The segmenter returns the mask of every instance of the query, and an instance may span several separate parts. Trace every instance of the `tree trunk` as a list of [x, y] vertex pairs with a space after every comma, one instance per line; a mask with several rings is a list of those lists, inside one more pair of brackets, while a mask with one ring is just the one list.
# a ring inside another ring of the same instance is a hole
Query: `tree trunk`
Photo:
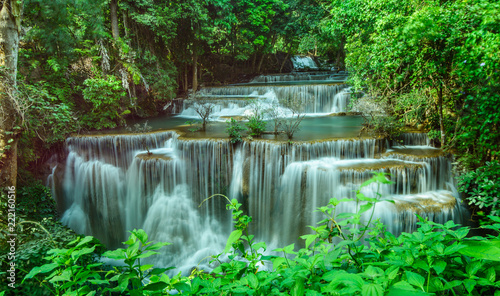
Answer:
[[0, 187], [12, 186], [16, 186], [17, 168], [17, 144], [20, 133], [15, 129], [18, 112], [15, 106], [16, 93], [15, 92], [17, 68], [19, 45], [19, 33], [21, 25], [23, 2], [14, 0], [4, 0], [1, 5], [0, 16], [0, 66], [5, 68], [5, 72], [0, 75], [0, 174]]
[[283, 71], [283, 69], [289, 57], [290, 53], [288, 51], [281, 65], [280, 69], [280, 73], [284, 72]]
[[123, 22], [125, 38], [128, 37], [129, 33], [129, 29], [127, 13], [124, 9], [122, 12], [122, 14]]
[[262, 55], [259, 62], [257, 70], [257, 73], [260, 74], [262, 66], [265, 56], [265, 54], [262, 54]]
[[186, 92], [187, 94], [188, 88], [188, 65], [186, 62], [184, 65], [184, 79], [183, 88], [184, 92]]
[[251, 68], [254, 73], [256, 70], [256, 65], [257, 53], [256, 51], [253, 55], [252, 60]]
[[439, 85], [438, 94], [438, 109], [440, 126], [441, 136], [441, 144], [442, 148], [445, 144], [446, 142], [446, 135], [444, 126], [443, 109], [443, 88], [442, 84]]
[[197, 91], [198, 83], [198, 69], [197, 65], [198, 57], [197, 51], [195, 46], [194, 45], [193, 52], [193, 69], [192, 67], [193, 72], [192, 75], [193, 73], [192, 87], [193, 93]]
[[118, 9], [118, 0], [111, 0], [110, 3], [110, 10], [111, 26], [113, 39], [116, 41], [118, 41], [120, 36], [119, 37], [118, 17], [117, 13]]

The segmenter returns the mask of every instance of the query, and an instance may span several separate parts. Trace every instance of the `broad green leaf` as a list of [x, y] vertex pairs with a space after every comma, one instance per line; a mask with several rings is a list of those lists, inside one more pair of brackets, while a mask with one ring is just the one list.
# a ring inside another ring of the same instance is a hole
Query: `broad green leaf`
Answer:
[[478, 259], [483, 259], [495, 261], [500, 261], [500, 240], [484, 240], [480, 241], [464, 241], [461, 243], [465, 246], [458, 251], [460, 254], [464, 255]]
[[358, 214], [361, 214], [369, 210], [373, 207], [374, 204], [372, 203], [366, 203], [368, 204], [361, 205]]
[[242, 231], [240, 230], [234, 230], [230, 235], [227, 241], [225, 249], [224, 248], [224, 253], [228, 253], [231, 248], [234, 242], [235, 243], [241, 237], [242, 233]]
[[374, 279], [383, 275], [384, 275], [384, 271], [381, 268], [372, 266], [370, 264], [365, 270], [362, 275], [363, 276], [370, 279]]
[[430, 269], [428, 265], [425, 261], [421, 260], [420, 260], [418, 261], [417, 262], [413, 264], [413, 267], [422, 269], [426, 271], [427, 273]]
[[474, 288], [476, 285], [476, 281], [471, 279], [465, 279], [463, 282], [464, 285], [467, 291], [470, 293], [474, 290]]
[[105, 285], [103, 284], [109, 285], [109, 280], [89, 280], [89, 282], [95, 285]]
[[107, 251], [102, 255], [104, 256], [111, 259], [120, 260], [126, 259], [125, 252], [125, 250], [123, 249], [117, 249], [112, 251]]
[[136, 258], [146, 258], [160, 253], [156, 252], [149, 251], [144, 253], [143, 253], [135, 257]]
[[445, 269], [447, 265], [446, 261], [440, 260], [433, 263], [432, 268], [436, 271], [437, 275], [441, 274]]
[[49, 263], [51, 264], [46, 264], [39, 267], [34, 267], [24, 278], [22, 282], [24, 282], [24, 280], [32, 278], [38, 274], [41, 273], [45, 273], [49, 272], [53, 270], [59, 266], [57, 263]]
[[355, 274], [351, 274], [344, 272], [340, 273], [337, 273], [332, 280], [329, 285], [330, 286], [334, 288], [335, 288], [340, 285], [348, 287], [353, 288], [356, 290], [361, 290], [362, 287], [365, 283], [361, 277], [359, 275]]
[[425, 281], [425, 278], [419, 274], [413, 272], [407, 271], [405, 271], [406, 276], [409, 283], [422, 289], [423, 290], [424, 285]]
[[172, 268], [155, 268], [149, 272], [149, 275], [156, 275], [161, 274], [170, 269], [174, 269]]
[[305, 247], [308, 248], [311, 243], [315, 241], [315, 240], [318, 236], [319, 235], [311, 234], [309, 235], [305, 235], [301, 236], [301, 238], [306, 240], [305, 243]]
[[262, 248], [264, 251], [268, 248], [267, 247], [265, 242], [259, 242], [254, 244], [253, 243], [252, 248], [257, 251]]
[[80, 250], [76, 251], [71, 254], [71, 257], [75, 260], [77, 260], [82, 256], [86, 254], [93, 253], [95, 249], [96, 246], [95, 245], [90, 248], [83, 248]]
[[144, 290], [149, 291], [161, 291], [168, 287], [170, 285], [164, 282], [157, 282], [155, 283], [151, 283], [145, 286], [144, 289]]
[[469, 228], [463, 227], [456, 230], [457, 231], [452, 231], [453, 235], [458, 239], [462, 239], [462, 238], [466, 237], [469, 232]]
[[492, 267], [491, 267], [487, 270], [486, 274], [486, 278], [489, 282], [494, 283], [496, 279], [496, 272], [494, 268]]
[[[52, 283], [60, 281], [69, 282], [71, 279], [72, 274], [70, 269], [66, 269], [59, 275], [55, 276], [48, 281]], [[74, 278], [73, 281], [75, 280]]]
[[462, 281], [457, 280], [453, 280], [455, 281], [447, 282], [445, 283], [444, 288], [447, 289], [451, 289], [458, 286], [462, 284]]
[[384, 290], [381, 285], [377, 284], [366, 284], [362, 286], [361, 295], [364, 296], [383, 296], [384, 294]]
[[147, 247], [146, 248], [145, 250], [153, 250], [151, 251], [157, 250], [163, 247], [164, 246], [171, 245], [171, 243], [161, 242], [154, 244]]
[[256, 289], [258, 288], [259, 283], [258, 279], [256, 275], [252, 273], [248, 273], [246, 277], [245, 278], [247, 279], [248, 283], [251, 288]]
[[387, 276], [388, 279], [391, 280], [395, 279], [399, 272], [399, 267], [395, 266], [390, 266], [385, 272]]
[[154, 267], [154, 265], [148, 264], [149, 265], [144, 265], [140, 266], [140, 271], [143, 272], [153, 267]]
[[287, 254], [295, 254], [297, 253], [293, 251], [295, 247], [294, 243], [291, 244], [283, 248], [283, 252]]
[[470, 277], [474, 276], [481, 268], [483, 264], [479, 261], [472, 261], [466, 265], [466, 271], [469, 276]]
[[184, 282], [181, 282], [177, 283], [173, 285], [176, 290], [181, 291], [189, 291], [191, 290], [191, 286], [188, 283]]
[[78, 248], [79, 247], [87, 243], [92, 241], [94, 238], [91, 236], [87, 236], [81, 240], [77, 245], [76, 247]]
[[444, 253], [446, 255], [448, 255], [459, 252], [463, 249], [467, 247], [466, 245], [462, 243], [462, 244], [455, 243], [450, 246], [446, 247]]
[[305, 287], [304, 286], [304, 280], [301, 278], [297, 278], [293, 287], [291, 291], [291, 295], [294, 296], [303, 296], [304, 294]]

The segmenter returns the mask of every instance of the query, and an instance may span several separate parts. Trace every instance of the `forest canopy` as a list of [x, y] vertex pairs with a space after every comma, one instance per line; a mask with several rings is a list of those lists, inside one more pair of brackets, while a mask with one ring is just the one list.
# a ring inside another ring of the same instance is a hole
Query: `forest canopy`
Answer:
[[[26, 0], [16, 22], [19, 26], [19, 50], [15, 85], [3, 80], [5, 94], [16, 94], [16, 108], [6, 121], [2, 165], [7, 166], [10, 151], [20, 143], [20, 171], [34, 170], [48, 159], [69, 134], [123, 126], [127, 117], [148, 117], [163, 112], [169, 101], [205, 85], [216, 85], [248, 79], [256, 74], [291, 71], [287, 61], [294, 55], [308, 55], [350, 73], [349, 83], [368, 98], [387, 107], [390, 121], [424, 129], [437, 145], [455, 152], [467, 170], [475, 170], [498, 160], [499, 129], [500, 41], [500, 3], [490, 0], [455, 1], [311, 0], [264, 0], [242, 1], [212, 0], [197, 1], [113, 0], [102, 1], [88, 0]], [[393, 124], [386, 120], [382, 125]]]

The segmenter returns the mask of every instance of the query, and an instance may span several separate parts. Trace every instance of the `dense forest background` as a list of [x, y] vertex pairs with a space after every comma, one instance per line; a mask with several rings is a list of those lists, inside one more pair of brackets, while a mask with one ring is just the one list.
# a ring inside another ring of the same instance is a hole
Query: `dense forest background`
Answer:
[[50, 1], [26, 0], [24, 4], [17, 77], [17, 113], [11, 130], [20, 136], [20, 169], [29, 169], [46, 161], [52, 154], [50, 148], [61, 143], [70, 133], [122, 126], [127, 116], [146, 117], [159, 114], [171, 99], [187, 94], [188, 89], [195, 91], [202, 85], [222, 84], [265, 72], [291, 71], [286, 59], [295, 54], [306, 54], [320, 57], [351, 73], [350, 83], [389, 110], [394, 120], [413, 125], [424, 125], [429, 134], [444, 146], [458, 152], [466, 167], [474, 169], [498, 158], [499, 128], [499, 54], [499, 5], [494, 1], [319, 1], [307, 0], [217, 1], [101, 1], [65, 0]]
[[[57, 215], [48, 190], [37, 180], [51, 156], [62, 150], [67, 135], [122, 126], [128, 117], [148, 117], [162, 113], [171, 100], [182, 97], [204, 85], [217, 85], [243, 80], [262, 73], [291, 71], [288, 58], [294, 55], [308, 55], [350, 72], [349, 82], [356, 90], [365, 92], [364, 100], [382, 107], [389, 115], [373, 126], [389, 134], [403, 126], [416, 127], [428, 133], [436, 145], [455, 153], [459, 189], [465, 194], [474, 214], [498, 214], [500, 210], [500, 165], [498, 161], [500, 150], [500, 2], [492, 0], [448, 1], [382, 0], [242, 0], [194, 0], [172, 1], [148, 0], [31, 0], [17, 1], [2, 1], [1, 18], [14, 20], [20, 30], [17, 70], [4, 65], [0, 68], [1, 126], [0, 166], [3, 186], [17, 177], [21, 215], [39, 221]], [[71, 237], [68, 230], [54, 223], [51, 232], [57, 234], [62, 247]], [[29, 252], [39, 254], [30, 262], [41, 262], [43, 251], [53, 247], [47, 244]], [[11, 165], [12, 158], [19, 160], [17, 169]]]

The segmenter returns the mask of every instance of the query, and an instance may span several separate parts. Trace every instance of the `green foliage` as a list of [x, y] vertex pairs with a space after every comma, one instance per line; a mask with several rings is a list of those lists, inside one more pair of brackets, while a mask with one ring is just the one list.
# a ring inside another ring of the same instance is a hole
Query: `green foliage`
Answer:
[[500, 189], [498, 185], [500, 182], [500, 162], [496, 161], [486, 162], [486, 165], [480, 167], [475, 170], [469, 171], [461, 175], [458, 181], [459, 191], [465, 194], [468, 203], [475, 208], [476, 215], [484, 216], [489, 214], [495, 216], [500, 216]]
[[247, 119], [249, 120], [245, 125], [247, 126], [249, 133], [250, 136], [260, 137], [265, 130], [266, 128], [267, 123], [265, 122], [263, 118], [264, 117], [264, 113], [261, 109], [263, 108], [257, 102], [253, 102], [252, 104], [253, 114]]
[[89, 294], [92, 290], [89, 284], [104, 284], [99, 273], [97, 268], [104, 263], [95, 263], [92, 259], [92, 255], [95, 251], [98, 245], [91, 242], [95, 240], [93, 237], [88, 236], [84, 238], [78, 238], [67, 244], [68, 249], [53, 249], [47, 252], [48, 255], [45, 259], [51, 262], [34, 268], [24, 277], [23, 282], [40, 274], [47, 274], [44, 279], [40, 284], [45, 286], [53, 295]]
[[[107, 292], [125, 292], [129, 295], [144, 295], [144, 291], [148, 296], [156, 291], [161, 291], [168, 287], [170, 291], [186, 280], [181, 280], [179, 275], [171, 279], [162, 273], [169, 269], [152, 268], [152, 265], [141, 265], [140, 260], [157, 254], [157, 250], [170, 243], [156, 243], [148, 242], [148, 235], [142, 230], [132, 230], [129, 239], [123, 243], [129, 247], [125, 249], [118, 249], [106, 252], [102, 255], [110, 259], [123, 261], [126, 266], [122, 267], [115, 267], [111, 270], [106, 272], [103, 268], [103, 262], [95, 262], [94, 254], [101, 246], [97, 240], [90, 236], [76, 239], [66, 244], [68, 248], [50, 250], [44, 259], [49, 262], [33, 269], [25, 276], [22, 283], [30, 279], [35, 279], [54, 295], [94, 295], [96, 291]], [[145, 284], [145, 278], [149, 278], [149, 284]], [[168, 280], [170, 284], [164, 284]]]
[[[101, 264], [86, 264], [79, 259], [95, 250], [91, 237], [75, 240], [69, 244], [70, 249], [57, 249], [50, 251], [49, 263], [33, 269], [24, 280], [40, 275], [45, 275], [40, 281], [51, 289], [52, 293], [75, 291], [87, 292], [90, 284], [95, 291], [120, 293], [130, 295], [161, 295], [175, 291], [183, 295], [395, 295], [497, 295], [500, 284], [497, 274], [500, 270], [498, 263], [500, 251], [500, 217], [490, 216], [494, 224], [484, 227], [496, 232], [496, 236], [468, 238], [470, 228], [458, 226], [451, 221], [444, 224], [433, 223], [419, 216], [418, 229], [413, 233], [403, 233], [398, 237], [386, 232], [384, 226], [378, 222], [372, 223], [373, 214], [378, 203], [386, 200], [377, 192], [373, 199], [361, 193], [362, 188], [374, 183], [378, 186], [389, 182], [384, 173], [375, 173], [373, 178], [364, 182], [356, 193], [356, 199], [331, 199], [328, 205], [317, 209], [326, 217], [316, 226], [311, 226], [312, 233], [303, 235], [304, 247], [299, 249], [293, 244], [274, 250], [272, 255], [264, 254], [267, 248], [265, 242], [257, 242], [248, 231], [252, 218], [244, 214], [237, 199], [230, 200], [226, 208], [232, 211], [234, 229], [228, 239], [224, 253], [228, 253], [228, 260], [221, 260], [223, 253], [212, 257], [219, 264], [210, 274], [197, 269], [187, 278], [179, 274], [171, 278], [164, 274], [167, 269], [158, 269], [151, 265], [141, 265], [140, 259], [152, 256], [167, 243], [152, 244], [143, 230], [134, 230], [126, 244], [128, 248], [105, 252], [105, 257], [124, 261], [125, 266], [114, 268], [102, 277]], [[355, 213], [337, 213], [337, 207], [344, 202], [356, 203]], [[262, 264], [268, 269], [259, 269]]]
[[84, 84], [86, 87], [83, 91], [83, 96], [86, 101], [90, 103], [92, 111], [90, 114], [86, 114], [82, 116], [83, 121], [90, 126], [97, 129], [117, 127], [117, 123], [122, 123], [123, 120], [119, 112], [121, 105], [121, 101], [126, 95], [121, 82], [114, 75], [108, 75], [104, 78], [90, 78], [85, 80]]
[[496, 69], [500, 61], [497, 53], [500, 48], [498, 20], [499, 5], [495, 1], [485, 0], [461, 1], [428, 1], [421, 3], [410, 1], [379, 1], [351, 0], [347, 1], [334, 1], [330, 25], [335, 34], [346, 41], [346, 62], [351, 74], [350, 81], [356, 88], [365, 90], [373, 97], [382, 99], [395, 110], [397, 116], [408, 124], [424, 124], [427, 128], [441, 131], [440, 141], [448, 147], [453, 147], [462, 154], [461, 161], [470, 168], [475, 168], [497, 158], [499, 149], [499, 120], [495, 110], [499, 107], [498, 89], [500, 74]]
[[[75, 115], [68, 104], [63, 100], [52, 94], [51, 85], [45, 81], [33, 84], [21, 83], [19, 89], [20, 93], [29, 106], [25, 114], [25, 123], [27, 130], [23, 136], [30, 138], [38, 138], [47, 144], [52, 144], [60, 141], [64, 141], [67, 136], [78, 129], [78, 124], [75, 119]], [[67, 92], [61, 95], [64, 96], [69, 94]]]
[[[123, 261], [126, 266], [122, 267], [114, 267], [114, 269], [106, 274], [106, 277], [111, 283], [116, 282], [116, 288], [105, 289], [114, 292], [119, 292], [123, 293], [125, 290], [132, 295], [143, 295], [143, 291], [160, 291], [169, 286], [175, 284], [175, 282], [165, 286], [161, 284], [156, 284], [160, 279], [159, 275], [168, 269], [152, 269], [153, 265], [141, 265], [141, 259], [149, 257], [158, 253], [156, 251], [169, 244], [161, 242], [157, 243], [148, 242], [148, 235], [141, 229], [137, 230], [133, 229], [129, 238], [124, 244], [128, 246], [126, 249], [117, 249], [113, 251], [107, 251], [102, 255], [108, 258]], [[152, 276], [150, 284], [144, 285], [145, 280], [148, 276]]]
[[242, 140], [241, 131], [245, 130], [240, 124], [239, 122], [232, 118], [229, 119], [231, 120], [226, 121], [226, 125], [227, 125], [226, 131], [228, 132], [231, 144], [232, 143], [237, 143], [242, 142]]
[[56, 216], [56, 205], [49, 188], [45, 186], [38, 180], [32, 180], [30, 186], [20, 186], [17, 195], [17, 205], [18, 209], [17, 214], [31, 220], [40, 221], [46, 218], [50, 218]]
[[[71, 230], [52, 218], [44, 218], [39, 222], [33, 222], [25, 219], [27, 217], [17, 216], [16, 239], [18, 243], [15, 254], [16, 260], [17, 280], [16, 285], [16, 289], [10, 289], [8, 295], [31, 295], [35, 296], [42, 295], [49, 295], [49, 291], [35, 282], [26, 282], [21, 284], [20, 280], [34, 267], [41, 266], [45, 263], [44, 257], [47, 257], [47, 252], [55, 248], [64, 248], [68, 243], [77, 238], [76, 234]], [[2, 226], [0, 232], [0, 238], [2, 242], [0, 244], [0, 262], [2, 262], [2, 267], [9, 263], [8, 257], [9, 251], [9, 245], [5, 243], [10, 239], [2, 222]], [[3, 287], [7, 287], [6, 277], [2, 276], [0, 283]], [[23, 205], [18, 205], [18, 209], [22, 209]]]

